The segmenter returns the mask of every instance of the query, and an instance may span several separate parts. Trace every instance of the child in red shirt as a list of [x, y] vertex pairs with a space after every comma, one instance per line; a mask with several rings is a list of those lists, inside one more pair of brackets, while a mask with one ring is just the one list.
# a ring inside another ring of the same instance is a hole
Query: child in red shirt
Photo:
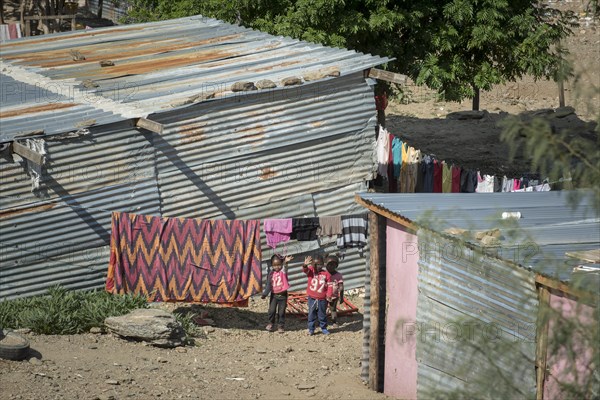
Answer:
[[284, 333], [285, 312], [287, 303], [289, 284], [287, 274], [287, 264], [294, 256], [287, 256], [284, 258], [278, 255], [273, 255], [271, 259], [271, 269], [268, 274], [266, 282], [266, 286], [261, 297], [264, 300], [268, 294], [270, 297], [268, 315], [269, 323], [265, 329], [272, 333], [277, 317], [278, 333]]
[[328, 255], [325, 259], [325, 264], [327, 271], [330, 275], [330, 281], [328, 285], [326, 298], [330, 309], [333, 327], [337, 327], [337, 307], [338, 301], [343, 302], [343, 277], [337, 270], [339, 263], [338, 257], [334, 255]]
[[315, 330], [315, 324], [318, 317], [319, 326], [323, 334], [328, 335], [327, 324], [327, 306], [326, 293], [330, 275], [324, 269], [323, 260], [323, 256], [316, 256], [313, 263], [312, 257], [306, 256], [303, 266], [303, 270], [308, 278], [307, 288], [308, 306], [309, 311], [308, 316], [308, 331], [309, 335], [313, 335]]

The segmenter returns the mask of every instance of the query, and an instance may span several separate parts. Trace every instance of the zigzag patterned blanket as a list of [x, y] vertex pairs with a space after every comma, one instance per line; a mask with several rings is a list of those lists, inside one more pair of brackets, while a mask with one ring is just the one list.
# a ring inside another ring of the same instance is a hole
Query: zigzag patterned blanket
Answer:
[[116, 294], [128, 293], [145, 295], [149, 301], [185, 301], [227, 303], [244, 301], [254, 294], [261, 292], [262, 280], [260, 234], [260, 220], [208, 220], [156, 217], [117, 212], [112, 213], [111, 249], [106, 286], [107, 291]]

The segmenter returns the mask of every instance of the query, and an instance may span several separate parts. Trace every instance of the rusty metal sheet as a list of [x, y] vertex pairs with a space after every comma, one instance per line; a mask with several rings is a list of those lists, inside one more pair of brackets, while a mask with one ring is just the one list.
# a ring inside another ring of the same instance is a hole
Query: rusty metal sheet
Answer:
[[[363, 54], [348, 50], [329, 48], [284, 37], [277, 37], [200, 16], [145, 24], [95, 29], [85, 33], [77, 32], [26, 38], [3, 48], [2, 62], [9, 67], [5, 73], [12, 76], [21, 69], [55, 82], [75, 82], [81, 85], [86, 81], [94, 81], [94, 86], [86, 87], [86, 91], [115, 101], [132, 103], [145, 115], [172, 107], [183, 100], [211, 88], [218, 88], [216, 97], [236, 96], [229, 90], [233, 82], [244, 80], [255, 82], [261, 79], [270, 79], [278, 85], [277, 90], [291, 90], [282, 86], [281, 79], [292, 76], [301, 76], [326, 68], [335, 68], [342, 77], [390, 61], [386, 58]], [[101, 67], [99, 61], [112, 60], [113, 66]], [[337, 78], [323, 77], [318, 82]]]

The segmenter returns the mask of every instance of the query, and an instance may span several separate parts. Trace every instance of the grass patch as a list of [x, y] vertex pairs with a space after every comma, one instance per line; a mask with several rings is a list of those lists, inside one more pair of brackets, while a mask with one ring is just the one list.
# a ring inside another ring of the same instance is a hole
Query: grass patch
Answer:
[[103, 327], [105, 318], [113, 316], [123, 315], [137, 308], [144, 308], [148, 305], [146, 298], [141, 296], [123, 295], [113, 295], [103, 291], [70, 291], [61, 287], [54, 287], [49, 289], [47, 295], [11, 300], [0, 302], [0, 327], [13, 329], [28, 328], [39, 334], [75, 334], [87, 332], [93, 327]]

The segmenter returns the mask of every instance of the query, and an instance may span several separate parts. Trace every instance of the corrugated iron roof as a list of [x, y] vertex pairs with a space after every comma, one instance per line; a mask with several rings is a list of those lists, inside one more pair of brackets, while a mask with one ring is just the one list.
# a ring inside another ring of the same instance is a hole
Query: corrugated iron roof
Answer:
[[[496, 257], [514, 262], [548, 276], [556, 277], [566, 282], [571, 278], [573, 267], [583, 262], [564, 256], [567, 251], [587, 250], [600, 248], [600, 214], [589, 192], [581, 191], [575, 192], [579, 194], [577, 203], [570, 202], [574, 192], [563, 191], [548, 192], [502, 193], [436, 193], [390, 194], [364, 193], [359, 195], [364, 201], [407, 221], [441, 232], [449, 228], [465, 229], [472, 232], [499, 228], [504, 238], [500, 240], [501, 246], [494, 249]], [[520, 219], [502, 219], [502, 212], [522, 214]]]
[[25, 136], [34, 131], [42, 131], [46, 135], [75, 131], [95, 125], [102, 125], [123, 119], [121, 116], [94, 106], [83, 99], [76, 101], [67, 86], [52, 83], [40, 84], [34, 81], [19, 81], [4, 73], [0, 73], [0, 100], [2, 104], [0, 111], [0, 143], [9, 141], [16, 137]]
[[[317, 96], [320, 82], [337, 78], [328, 76], [297, 86], [282, 86], [281, 80], [287, 77], [299, 77], [328, 68], [339, 71], [341, 76], [350, 75], [390, 60], [345, 49], [330, 48], [289, 38], [275, 36], [200, 16], [151, 23], [113, 27], [25, 38], [3, 46], [1, 58], [3, 65], [3, 108], [1, 140], [8, 141], [26, 127], [33, 130], [42, 129], [48, 134], [69, 131], [77, 126], [71, 121], [94, 120], [99, 124], [125, 118], [145, 117], [150, 114], [186, 106], [194, 102], [207, 101], [225, 97], [244, 97], [266, 92], [282, 99], [308, 91]], [[231, 84], [240, 81], [256, 82], [266, 78], [277, 84], [277, 88], [244, 92], [231, 92]], [[115, 66], [101, 67], [100, 61], [111, 61]], [[35, 105], [46, 110], [33, 113], [31, 107]], [[5, 108], [5, 97], [10, 98]]]

